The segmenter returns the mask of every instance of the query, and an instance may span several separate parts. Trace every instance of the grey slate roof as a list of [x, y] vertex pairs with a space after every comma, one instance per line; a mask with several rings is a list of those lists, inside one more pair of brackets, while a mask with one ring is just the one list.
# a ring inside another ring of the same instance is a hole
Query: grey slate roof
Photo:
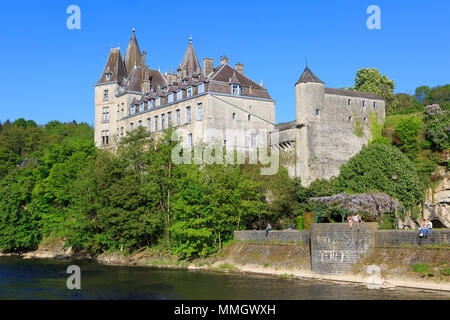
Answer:
[[275, 129], [279, 129], [277, 130], [281, 131], [294, 128], [296, 127], [296, 120], [293, 120], [293, 121], [281, 123], [275, 125]]
[[325, 94], [341, 95], [342, 96], [357, 97], [370, 99], [379, 100], [383, 100], [383, 99], [374, 93], [368, 92], [364, 92], [353, 90], [339, 89], [329, 88], [325, 87], [324, 90]]
[[[99, 83], [122, 81], [126, 76], [125, 68], [119, 48], [111, 48], [108, 59], [101, 77], [98, 82]], [[112, 74], [109, 80], [106, 80], [106, 74], [108, 73]]]
[[316, 76], [312, 72], [308, 67], [306, 67], [296, 84], [301, 83], [306, 83], [310, 82], [315, 83], [325, 83], [322, 81]]
[[134, 28], [133, 29], [133, 33], [127, 48], [124, 59], [126, 67], [127, 75], [128, 76], [132, 72], [135, 65], [138, 66], [142, 65], [141, 64], [141, 53], [137, 41]]

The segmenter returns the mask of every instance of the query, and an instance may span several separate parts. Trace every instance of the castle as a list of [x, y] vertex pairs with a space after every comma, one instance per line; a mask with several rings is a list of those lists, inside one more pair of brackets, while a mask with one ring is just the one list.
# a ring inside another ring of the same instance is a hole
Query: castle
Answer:
[[[370, 122], [383, 122], [385, 117], [385, 101], [372, 93], [326, 88], [307, 66], [295, 86], [296, 98], [296, 121], [275, 124], [275, 103], [262, 83], [259, 84], [245, 76], [244, 65], [239, 62], [232, 68], [226, 55], [220, 58], [220, 65], [214, 67], [214, 59], [204, 57], [202, 69], [190, 38], [184, 57], [175, 72], [162, 73], [147, 66], [145, 50], [141, 53], [134, 30], [123, 59], [120, 48], [111, 48], [103, 73], [95, 86], [95, 145], [102, 148], [113, 149], [126, 132], [142, 126], [156, 135], [171, 126], [181, 133], [184, 143], [190, 147], [198, 140], [211, 144], [220, 141], [223, 145], [244, 149], [265, 145], [294, 154], [296, 159], [287, 166], [290, 176], [301, 177], [303, 184], [308, 185], [316, 179], [337, 176], [341, 165], [358, 152], [370, 139]], [[228, 135], [230, 131], [243, 132], [231, 141]]]

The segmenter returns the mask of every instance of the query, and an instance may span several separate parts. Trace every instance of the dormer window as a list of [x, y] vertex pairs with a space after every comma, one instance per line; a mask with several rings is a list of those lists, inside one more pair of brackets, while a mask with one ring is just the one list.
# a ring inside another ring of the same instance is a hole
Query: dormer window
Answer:
[[168, 103], [172, 103], [173, 101], [173, 93], [170, 93], [168, 96]]
[[155, 106], [158, 107], [160, 106], [160, 97], [159, 97], [157, 98], [156, 98], [155, 102]]
[[239, 95], [240, 93], [240, 86], [237, 84], [232, 84], [232, 95]]
[[182, 91], [181, 90], [177, 92], [177, 98], [176, 96], [177, 101], [182, 100]]
[[153, 107], [153, 99], [151, 101], [150, 99], [148, 103], [149, 105], [149, 109]]
[[136, 106], [132, 105], [130, 109], [130, 113], [131, 115], [136, 113]]
[[120, 93], [123, 93], [125, 91], [125, 87], [123, 86], [121, 86], [120, 89]]
[[190, 97], [192, 97], [192, 87], [188, 87], [186, 90], [187, 95], [188, 99]]
[[140, 106], [139, 112], [143, 112], [144, 111], [144, 107], [145, 107], [144, 103], [141, 103]]
[[198, 85], [198, 93], [200, 94], [204, 92], [204, 83], [202, 83]]
[[111, 77], [111, 73], [107, 73], [106, 76], [106, 81], [110, 81]]

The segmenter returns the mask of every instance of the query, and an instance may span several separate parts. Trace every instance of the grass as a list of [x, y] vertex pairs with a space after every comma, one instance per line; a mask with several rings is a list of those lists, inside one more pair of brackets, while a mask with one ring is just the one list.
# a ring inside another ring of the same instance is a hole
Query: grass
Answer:
[[281, 278], [285, 278], [283, 279], [288, 278], [293, 278], [296, 276], [293, 274], [280, 274], [279, 277]]
[[217, 267], [216, 268], [217, 271], [238, 271], [239, 269], [233, 265], [228, 263], [224, 263], [222, 264]]
[[445, 267], [441, 269], [440, 272], [442, 275], [446, 276], [450, 276], [450, 267]]
[[415, 272], [422, 274], [429, 274], [429, 270], [430, 266], [429, 264], [416, 264], [412, 266], [412, 270]]
[[269, 266], [269, 264], [267, 262], [265, 265], [264, 263], [264, 268], [270, 267]]

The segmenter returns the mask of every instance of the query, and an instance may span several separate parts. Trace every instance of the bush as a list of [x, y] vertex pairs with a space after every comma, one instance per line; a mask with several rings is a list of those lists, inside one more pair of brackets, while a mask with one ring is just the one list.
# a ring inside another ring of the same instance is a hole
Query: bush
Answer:
[[[387, 194], [401, 201], [406, 208], [419, 203], [422, 197], [423, 187], [419, 180], [416, 168], [412, 162], [401, 152], [396, 147], [380, 144], [372, 144], [363, 147], [361, 151], [340, 168], [340, 174], [336, 180], [335, 186], [337, 192], [357, 193], [369, 193], [377, 191]], [[397, 173], [399, 179], [396, 183], [392, 180], [392, 173]]]
[[430, 264], [416, 264], [412, 266], [412, 270], [415, 272], [423, 274], [425, 274], [429, 273]]
[[432, 148], [437, 150], [441, 150], [450, 148], [450, 121], [449, 117], [447, 112], [447, 114], [441, 114], [430, 117], [432, 118], [428, 122], [427, 126], [426, 137], [431, 143]]

